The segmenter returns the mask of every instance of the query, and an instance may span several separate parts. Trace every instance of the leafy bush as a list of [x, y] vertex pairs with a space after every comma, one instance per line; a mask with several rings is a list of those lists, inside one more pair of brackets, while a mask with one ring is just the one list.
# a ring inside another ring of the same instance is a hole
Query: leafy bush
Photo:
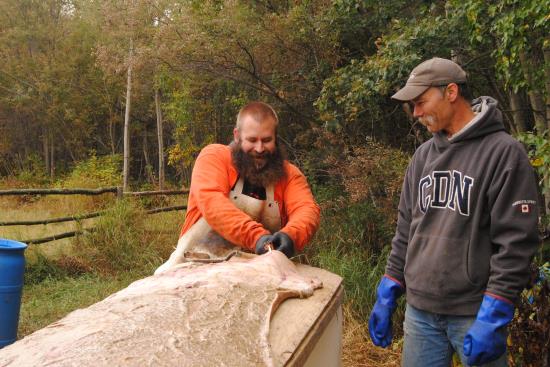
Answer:
[[121, 174], [122, 157], [120, 154], [103, 156], [97, 157], [95, 153], [91, 153], [93, 154], [86, 160], [78, 163], [67, 178], [61, 182], [61, 185], [65, 187], [86, 188], [91, 188], [115, 186], [120, 185], [122, 181]]
[[[526, 145], [530, 161], [538, 175], [539, 179], [539, 187], [541, 192], [545, 197], [546, 203], [550, 203], [550, 131], [546, 131], [542, 133], [536, 134], [529, 132], [520, 134], [517, 136], [518, 140]], [[546, 212], [546, 216], [542, 218], [542, 224], [546, 226], [550, 227], [550, 214]]]

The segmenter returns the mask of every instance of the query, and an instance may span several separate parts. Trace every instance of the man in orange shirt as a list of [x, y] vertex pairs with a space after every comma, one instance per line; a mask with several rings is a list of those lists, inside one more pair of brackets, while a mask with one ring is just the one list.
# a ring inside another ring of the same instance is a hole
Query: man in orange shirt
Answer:
[[262, 102], [251, 102], [240, 110], [234, 130], [234, 141], [229, 145], [212, 144], [205, 147], [198, 156], [193, 169], [186, 219], [182, 229], [178, 246], [167, 262], [158, 269], [157, 274], [183, 261], [186, 253], [208, 253], [208, 257], [213, 258], [212, 253], [220, 253], [211, 247], [228, 249], [237, 246], [257, 254], [267, 251], [267, 244], [291, 257], [296, 251], [300, 251], [312, 237], [318, 228], [320, 210], [313, 197], [305, 177], [297, 167], [287, 161], [277, 139], [278, 116], [272, 107]]

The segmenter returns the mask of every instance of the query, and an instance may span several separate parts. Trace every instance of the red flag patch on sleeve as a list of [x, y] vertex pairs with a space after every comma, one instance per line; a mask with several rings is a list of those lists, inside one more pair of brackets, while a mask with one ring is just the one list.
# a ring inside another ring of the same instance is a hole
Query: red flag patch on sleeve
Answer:
[[512, 204], [513, 207], [517, 209], [520, 213], [525, 214], [530, 214], [533, 210], [533, 206], [537, 204], [536, 201], [532, 200], [518, 200]]

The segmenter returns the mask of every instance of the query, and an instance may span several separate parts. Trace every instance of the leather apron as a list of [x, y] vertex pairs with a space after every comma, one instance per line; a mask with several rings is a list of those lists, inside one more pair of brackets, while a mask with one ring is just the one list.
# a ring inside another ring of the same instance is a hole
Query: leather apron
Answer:
[[[168, 260], [155, 271], [155, 275], [161, 273], [181, 263], [188, 261], [211, 262], [223, 261], [240, 249], [239, 247], [229, 242], [211, 228], [205, 219], [202, 216], [179, 240], [176, 248]], [[266, 194], [266, 200], [260, 200], [243, 193], [244, 183], [243, 178], [239, 178], [229, 194], [229, 198], [236, 207], [246, 213], [254, 220], [260, 223], [272, 233], [281, 229], [281, 221], [278, 202], [274, 199], [274, 184], [265, 188]]]

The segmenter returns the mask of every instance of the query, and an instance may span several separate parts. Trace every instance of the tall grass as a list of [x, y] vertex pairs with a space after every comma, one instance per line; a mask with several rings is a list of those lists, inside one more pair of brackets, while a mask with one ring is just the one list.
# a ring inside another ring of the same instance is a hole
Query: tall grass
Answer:
[[157, 247], [147, 241], [148, 237], [145, 229], [146, 215], [143, 209], [128, 199], [117, 202], [106, 214], [100, 217], [95, 226], [95, 230], [80, 237], [75, 242], [73, 248], [74, 255], [81, 260], [92, 270], [99, 273], [112, 273], [140, 268], [153, 270], [161, 261]]
[[320, 228], [313, 242], [307, 249], [308, 258], [313, 265], [326, 269], [339, 275], [343, 278], [346, 302], [350, 305], [353, 312], [362, 320], [366, 320], [374, 303], [376, 287], [383, 274], [393, 232], [391, 228], [391, 221], [384, 217], [369, 201], [355, 203], [350, 203], [339, 208], [326, 209], [323, 214]]

